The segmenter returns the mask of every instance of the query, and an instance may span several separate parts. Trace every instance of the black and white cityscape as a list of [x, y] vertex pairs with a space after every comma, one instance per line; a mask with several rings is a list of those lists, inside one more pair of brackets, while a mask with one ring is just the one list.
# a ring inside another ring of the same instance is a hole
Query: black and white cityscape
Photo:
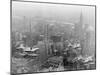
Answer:
[[12, 13], [11, 38], [11, 73], [16, 75], [17, 74], [34, 73], [51, 72], [68, 71], [87, 70], [91, 70], [96, 69], [96, 50], [95, 45], [96, 47], [95, 40], [95, 6], [76, 5], [64, 4], [59, 4], [32, 2], [28, 2], [12, 1]]

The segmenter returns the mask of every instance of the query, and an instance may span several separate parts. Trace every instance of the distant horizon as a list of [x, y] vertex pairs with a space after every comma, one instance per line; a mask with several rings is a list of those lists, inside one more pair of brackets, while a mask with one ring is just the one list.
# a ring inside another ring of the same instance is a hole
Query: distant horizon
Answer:
[[49, 17], [54, 19], [57, 20], [55, 19], [63, 20], [67, 21], [67, 20], [72, 22], [74, 23], [75, 21], [76, 23], [79, 18], [81, 13], [82, 13], [83, 17], [84, 24], [89, 24], [93, 26], [95, 25], [94, 18], [95, 20], [95, 7], [87, 6], [83, 6], [69, 5], [65, 4], [67, 5], [54, 4], [50, 4], [44, 3], [45, 4], [41, 3], [37, 3], [31, 2], [33, 3], [29, 2], [31, 3], [22, 2], [12, 1], [12, 16], [15, 17], [19, 18], [19, 20], [22, 16], [31, 17], [35, 17], [37, 16], [43, 18], [41, 17], [45, 18], [49, 18]]

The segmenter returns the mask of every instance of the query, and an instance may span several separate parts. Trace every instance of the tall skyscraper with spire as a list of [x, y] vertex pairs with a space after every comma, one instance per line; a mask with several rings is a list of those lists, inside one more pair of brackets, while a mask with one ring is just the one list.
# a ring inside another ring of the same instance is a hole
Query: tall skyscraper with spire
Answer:
[[83, 15], [81, 10], [80, 17], [79, 23], [82, 27], [83, 23]]
[[83, 30], [83, 17], [82, 10], [79, 16], [79, 19], [78, 23], [75, 24], [75, 28], [74, 33], [75, 33], [74, 36], [75, 38], [80, 39], [81, 39], [82, 34]]

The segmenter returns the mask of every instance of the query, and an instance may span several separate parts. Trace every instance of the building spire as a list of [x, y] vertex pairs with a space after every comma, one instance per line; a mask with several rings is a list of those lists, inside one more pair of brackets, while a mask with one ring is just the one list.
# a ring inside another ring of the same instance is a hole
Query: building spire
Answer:
[[80, 22], [79, 20], [80, 25], [83, 25], [83, 16], [82, 11], [81, 9], [80, 18]]

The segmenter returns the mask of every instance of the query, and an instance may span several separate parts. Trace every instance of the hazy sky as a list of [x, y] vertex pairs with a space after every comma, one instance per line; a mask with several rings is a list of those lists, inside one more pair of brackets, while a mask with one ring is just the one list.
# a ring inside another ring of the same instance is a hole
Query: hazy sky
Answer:
[[53, 4], [40, 3], [22, 2], [17, 2], [13, 1], [12, 4], [12, 12], [13, 18], [21, 19], [23, 16], [31, 17], [29, 16], [34, 17], [34, 16], [47, 17], [52, 17], [57, 18], [63, 20], [74, 22], [80, 21], [79, 20], [80, 15], [81, 11], [83, 15], [83, 20], [85, 24], [90, 24], [94, 26], [95, 24], [95, 7], [91, 6], [83, 6], [73, 5], [69, 5]]

